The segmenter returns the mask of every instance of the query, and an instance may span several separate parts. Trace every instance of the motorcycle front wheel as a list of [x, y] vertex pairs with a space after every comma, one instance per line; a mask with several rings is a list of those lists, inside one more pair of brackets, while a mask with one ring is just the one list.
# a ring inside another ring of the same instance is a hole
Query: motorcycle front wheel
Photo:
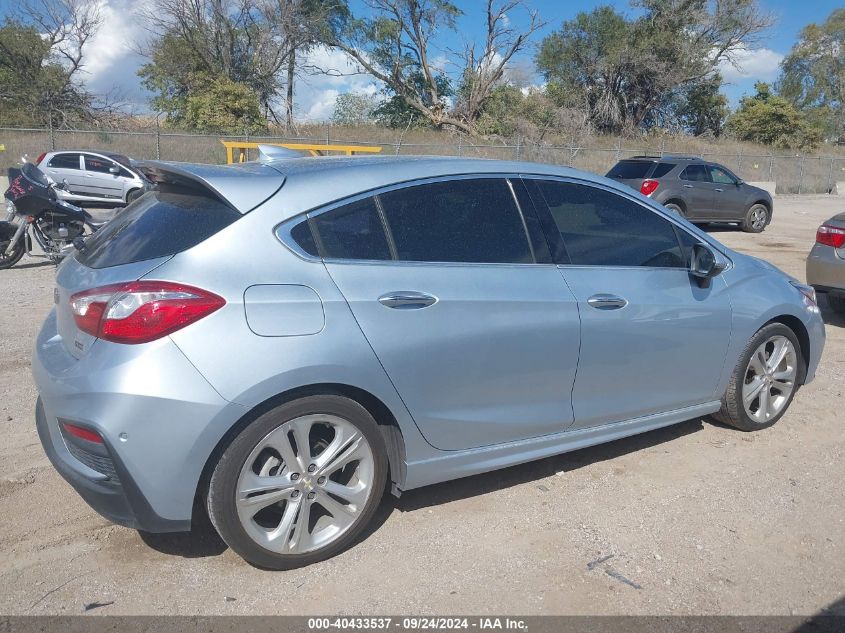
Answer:
[[15, 265], [22, 257], [25, 251], [25, 236], [20, 239], [10, 253], [6, 252], [11, 241], [12, 236], [8, 236], [0, 234], [0, 269], [8, 269]]

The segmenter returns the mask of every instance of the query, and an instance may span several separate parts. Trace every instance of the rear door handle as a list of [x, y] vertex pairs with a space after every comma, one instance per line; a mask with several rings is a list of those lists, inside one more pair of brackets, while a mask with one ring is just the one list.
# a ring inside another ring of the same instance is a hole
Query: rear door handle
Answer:
[[628, 303], [626, 299], [614, 295], [601, 293], [592, 296], [586, 301], [590, 306], [596, 309], [603, 310], [612, 310], [624, 308]]
[[686, 188], [694, 188], [694, 186], [689, 184], [684, 184], [683, 187]]
[[383, 305], [390, 308], [399, 309], [421, 309], [435, 304], [438, 300], [436, 297], [425, 293], [413, 291], [400, 291], [384, 294], [377, 300]]
[[716, 188], [715, 191], [718, 192], [722, 192], [725, 190], [722, 188]]

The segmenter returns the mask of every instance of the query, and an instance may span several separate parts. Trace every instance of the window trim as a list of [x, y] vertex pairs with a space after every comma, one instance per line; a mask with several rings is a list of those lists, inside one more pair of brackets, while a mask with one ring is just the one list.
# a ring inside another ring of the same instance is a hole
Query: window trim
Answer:
[[[646, 204], [629, 193], [601, 183], [565, 176], [554, 176], [538, 174], [523, 174], [519, 176], [525, 180], [546, 181], [551, 181], [592, 187], [614, 194], [638, 205], [647, 211], [655, 214], [669, 223], [673, 229], [679, 249], [683, 252], [683, 245], [677, 231], [682, 231], [699, 242], [713, 248], [715, 245], [683, 227], [665, 211]], [[611, 265], [607, 264], [599, 265], [573, 264], [565, 247], [562, 237], [557, 236], [556, 241], [562, 245], [568, 261], [554, 264], [559, 268], [633, 270], [667, 270], [676, 271], [681, 270], [689, 272], [689, 267], [630, 266]], [[549, 227], [548, 220], [554, 223], [548, 203], [544, 199], [534, 201], [539, 213], [548, 216], [546, 221], [541, 220], [541, 225]], [[732, 263], [721, 247], [716, 249]], [[553, 236], [546, 236], [550, 241]]]
[[[524, 213], [533, 211], [538, 217], [540, 212], [535, 206], [530, 210], [524, 210], [508, 181], [523, 178], [519, 174], [507, 172], [469, 173], [444, 175], [394, 183], [349, 196], [298, 214], [278, 224], [274, 229], [274, 233], [279, 241], [300, 258], [310, 262], [322, 262], [336, 264], [354, 264], [414, 266], [495, 266], [555, 266], [553, 260], [546, 262], [537, 262], [534, 244], [529, 233]], [[324, 249], [320, 237], [313, 224], [314, 218], [347, 205], [369, 198], [375, 198], [375, 205], [379, 214], [391, 254], [395, 258], [395, 244], [380, 202], [378, 196], [386, 193], [423, 185], [462, 180], [483, 180], [502, 180], [510, 192], [513, 205], [519, 215], [520, 224], [523, 228], [523, 235], [528, 249], [535, 261], [527, 263], [511, 262], [463, 262], [411, 261], [395, 259], [379, 260], [365, 259], [332, 258], [323, 256]], [[291, 234], [292, 229], [303, 221], [307, 221], [318, 250], [318, 256], [310, 255], [294, 240]]]

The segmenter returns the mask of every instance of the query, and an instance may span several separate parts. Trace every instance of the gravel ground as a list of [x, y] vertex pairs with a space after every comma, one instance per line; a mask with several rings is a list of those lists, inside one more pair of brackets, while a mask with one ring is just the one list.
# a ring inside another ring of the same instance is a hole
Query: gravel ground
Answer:
[[[36, 436], [33, 411], [36, 394], [30, 374], [31, 343], [52, 301], [54, 267], [27, 258], [17, 268], [0, 272], [0, 381], [3, 385], [0, 425], [0, 614], [73, 614], [96, 602], [92, 614], [314, 614], [318, 613], [467, 614], [814, 614], [826, 608], [845, 613], [845, 446], [843, 400], [845, 385], [845, 321], [825, 311], [829, 341], [815, 382], [799, 392], [788, 414], [774, 428], [748, 435], [699, 419], [655, 432], [497, 472], [410, 492], [383, 507], [374, 530], [358, 545], [334, 559], [299, 570], [275, 573], [256, 570], [240, 560], [205, 526], [188, 535], [147, 535], [112, 525], [94, 513], [51, 468]], [[801, 280], [816, 226], [845, 205], [838, 197], [778, 197], [774, 223], [761, 235], [747, 235], [733, 229], [712, 229], [728, 246], [766, 258]]]

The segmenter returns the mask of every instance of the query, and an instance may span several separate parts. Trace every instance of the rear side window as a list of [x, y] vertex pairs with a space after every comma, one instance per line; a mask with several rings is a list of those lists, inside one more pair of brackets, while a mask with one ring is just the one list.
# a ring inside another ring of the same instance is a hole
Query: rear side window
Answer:
[[312, 221], [320, 240], [323, 256], [329, 258], [361, 260], [385, 260], [392, 259], [383, 224], [379, 215], [374, 198], [367, 198], [316, 216]]
[[565, 245], [571, 264], [591, 266], [657, 267], [684, 268], [686, 257], [682, 251], [673, 224], [635, 202], [611, 192], [589, 186], [572, 183], [541, 181], [539, 185]]
[[49, 162], [49, 167], [67, 169], [73, 169], [80, 170], [80, 153], [64, 153], [62, 154], [58, 154], [52, 157]]
[[143, 196], [122, 211], [111, 221], [85, 241], [85, 248], [77, 254], [77, 261], [92, 268], [102, 268], [126, 264], [175, 254], [191, 248], [225, 228], [241, 216], [235, 211], [221, 202], [202, 195], [154, 191]]
[[649, 177], [655, 179], [665, 176], [676, 166], [670, 163], [659, 163], [656, 167], [654, 171]]
[[481, 179], [461, 179], [414, 186], [387, 192], [378, 196], [394, 243], [398, 260], [424, 262], [503, 263], [533, 263], [534, 259], [521, 215], [506, 180], [485, 178]]
[[710, 178], [709, 173], [705, 165], [696, 164], [687, 166], [683, 171], [680, 176], [681, 179], [689, 181], [706, 182], [710, 182]]
[[624, 160], [619, 162], [608, 172], [607, 177], [621, 179], [642, 179], [646, 178], [649, 171], [653, 166], [654, 162], [646, 161]]

